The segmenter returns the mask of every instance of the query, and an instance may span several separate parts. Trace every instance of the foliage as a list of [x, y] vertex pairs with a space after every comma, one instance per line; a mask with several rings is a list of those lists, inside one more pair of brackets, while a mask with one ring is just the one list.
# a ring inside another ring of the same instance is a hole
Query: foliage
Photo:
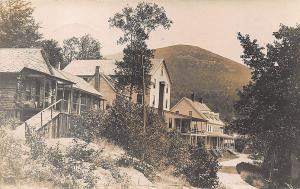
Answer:
[[216, 188], [219, 184], [218, 180], [217, 173], [220, 167], [218, 161], [204, 148], [200, 146], [196, 147], [198, 148], [190, 148], [190, 162], [187, 166], [183, 171], [183, 173], [191, 184], [192, 185], [196, 187], [211, 188]]
[[[186, 140], [184, 140], [178, 132], [166, 132], [166, 124], [155, 110], [147, 108], [147, 124], [146, 133], [143, 132], [143, 119], [142, 106], [130, 102], [121, 98], [117, 98], [113, 105], [104, 116], [90, 116], [98, 114], [90, 113], [84, 114], [81, 119], [86, 121], [83, 123], [87, 125], [91, 128], [97, 128], [89, 130], [89, 132], [94, 132], [94, 136], [104, 137], [110, 141], [120, 146], [127, 151], [128, 154], [119, 159], [118, 163], [123, 166], [131, 166], [140, 171], [151, 180], [154, 178], [156, 170], [162, 170], [170, 166], [176, 167], [175, 168], [177, 176], [185, 176], [189, 182], [196, 186], [213, 187], [218, 184], [218, 179], [216, 175], [219, 166], [217, 162], [206, 150], [201, 148], [197, 149], [191, 149]], [[101, 164], [98, 160], [97, 164]]]
[[5, 0], [0, 2], [0, 48], [27, 48], [35, 46], [36, 42], [41, 39], [42, 35], [40, 34], [38, 30], [40, 27], [38, 23], [37, 24], [32, 15], [34, 10], [31, 5], [31, 3], [25, 0]]
[[90, 142], [97, 137], [100, 136], [101, 130], [103, 130], [105, 113], [101, 111], [89, 110], [91, 111], [86, 111], [82, 112], [80, 116], [78, 115], [73, 115], [72, 119], [71, 120], [71, 135], [72, 137], [81, 139], [87, 142]]
[[51, 146], [49, 149], [41, 138], [37, 137], [32, 137], [30, 143], [31, 151], [31, 155], [25, 167], [25, 172], [28, 177], [34, 180], [43, 181], [47, 181], [52, 183], [57, 186], [69, 188], [92, 188], [95, 186], [96, 178], [93, 172], [93, 167], [86, 162], [94, 151], [87, 148], [87, 144], [78, 143], [75, 139], [69, 149], [65, 153], [58, 147], [61, 145]]
[[248, 140], [245, 136], [241, 136], [236, 138], [235, 139], [235, 150], [236, 148], [237, 152], [242, 153], [246, 146], [249, 140], [249, 138]]
[[24, 176], [22, 172], [22, 168], [25, 163], [25, 161], [19, 157], [23, 157], [26, 152], [21, 142], [15, 139], [14, 140], [14, 136], [10, 134], [8, 130], [2, 127], [0, 129], [0, 168], [1, 166], [0, 173], [0, 182], [11, 183], [15, 183], [16, 179], [20, 179]]
[[167, 139], [168, 145], [166, 151], [167, 149], [167, 154], [168, 160], [167, 164], [169, 165], [173, 165], [175, 167], [176, 171], [175, 171], [177, 175], [179, 175], [183, 173], [186, 168], [190, 163], [190, 158], [191, 154], [189, 149], [190, 147], [186, 140], [184, 140], [180, 134], [178, 132], [174, 131], [171, 131], [167, 133]]
[[253, 145], [254, 150], [262, 155], [264, 175], [270, 178], [271, 183], [279, 187], [285, 187], [285, 183], [290, 183], [291, 165], [291, 153], [296, 150], [293, 147], [299, 137], [300, 130], [299, 126], [300, 120], [298, 116], [300, 112], [299, 79], [299, 70], [300, 66], [299, 62], [300, 38], [300, 27], [289, 27], [281, 25], [278, 31], [273, 33], [275, 40], [273, 43], [267, 44], [266, 50], [257, 44], [257, 40], [251, 40], [249, 35], [238, 34], [238, 38], [244, 50], [244, 54], [242, 56], [244, 63], [248, 65], [252, 71], [252, 81], [239, 93], [240, 99], [235, 106], [237, 118], [231, 126], [233, 130], [240, 133], [249, 135], [253, 144], [262, 144], [257, 146]]
[[[127, 47], [123, 50], [124, 56], [123, 60], [117, 64], [116, 74], [120, 88], [124, 90], [129, 92], [130, 98], [133, 91], [137, 92], [141, 92], [143, 88], [143, 71], [145, 76], [149, 75], [150, 70], [152, 65], [151, 64], [150, 59], [153, 58], [153, 51], [149, 49], [146, 43], [150, 36], [150, 33], [155, 30], [161, 26], [165, 29], [169, 29], [172, 23], [172, 22], [167, 16], [163, 7], [159, 7], [156, 3], [150, 3], [141, 2], [134, 8], [128, 6], [128, 7], [123, 8], [121, 12], [117, 13], [109, 19], [110, 26], [120, 29], [123, 33], [123, 36], [119, 38], [118, 43], [123, 45], [124, 43]], [[146, 76], [145, 81], [145, 85], [147, 89], [150, 84], [150, 78]]]
[[58, 42], [52, 39], [50, 40], [43, 40], [41, 41], [39, 46], [41, 46], [45, 52], [50, 63], [53, 67], [57, 67], [58, 65], [63, 63], [63, 58], [62, 49], [59, 45]]
[[118, 164], [121, 166], [132, 167], [144, 174], [145, 176], [151, 180], [153, 180], [155, 176], [155, 172], [154, 167], [146, 163], [131, 156], [127, 154], [126, 154], [119, 159]]
[[165, 150], [166, 143], [165, 132], [165, 124], [157, 114], [151, 109], [147, 108], [147, 124], [146, 133], [143, 132], [143, 112], [141, 106], [120, 98], [117, 98], [113, 105], [111, 109], [109, 109], [104, 121], [103, 129], [101, 135], [114, 142], [118, 145], [122, 147], [131, 155], [141, 159], [144, 152], [144, 161], [158, 168], [162, 165], [165, 160]]
[[62, 49], [63, 55], [63, 60], [64, 62], [63, 67], [64, 67], [69, 64], [72, 60], [88, 60], [101, 59], [102, 57], [101, 53], [100, 52], [101, 46], [100, 42], [99, 42], [90, 35], [88, 34], [78, 38], [74, 37], [70, 38], [63, 41], [63, 51]]

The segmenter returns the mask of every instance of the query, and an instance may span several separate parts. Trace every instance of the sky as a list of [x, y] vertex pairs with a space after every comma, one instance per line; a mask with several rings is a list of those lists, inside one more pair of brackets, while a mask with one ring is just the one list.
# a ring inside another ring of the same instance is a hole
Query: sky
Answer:
[[[258, 39], [259, 43], [263, 45], [274, 40], [272, 33], [278, 30], [281, 23], [290, 26], [296, 26], [300, 21], [300, 0], [182, 0], [152, 0], [148, 2], [153, 2], [165, 8], [168, 17], [174, 22], [169, 30], [164, 30], [160, 28], [151, 34], [150, 38], [147, 42], [151, 48], [159, 48], [179, 44], [192, 45], [200, 47], [241, 63], [240, 55], [242, 54], [242, 49], [236, 37], [237, 32], [248, 34], [254, 38]], [[101, 54], [107, 55], [121, 52], [124, 46], [117, 45], [117, 40], [122, 34], [120, 30], [109, 27], [108, 19], [116, 13], [121, 11], [124, 6], [135, 6], [140, 1], [134, 0], [34, 0], [30, 0], [35, 8], [34, 15], [35, 19], [42, 25], [41, 31], [45, 38], [52, 38], [58, 40], [61, 44], [64, 39], [74, 36], [78, 37], [88, 33], [101, 42]]]

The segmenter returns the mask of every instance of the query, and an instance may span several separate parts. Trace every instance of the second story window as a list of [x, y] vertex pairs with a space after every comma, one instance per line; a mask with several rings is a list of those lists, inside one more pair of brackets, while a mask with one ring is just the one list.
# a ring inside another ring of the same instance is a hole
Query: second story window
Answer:
[[168, 100], [166, 100], [165, 108], [167, 109], [168, 107]]
[[192, 111], [189, 111], [189, 116], [192, 116]]
[[168, 87], [168, 83], [166, 86], [166, 92], [167, 94], [169, 90]]
[[154, 90], [156, 86], [156, 79], [154, 79], [153, 86]]
[[179, 114], [179, 111], [174, 112], [177, 114]]
[[162, 65], [161, 70], [161, 75], [162, 77], [164, 73], [164, 69]]

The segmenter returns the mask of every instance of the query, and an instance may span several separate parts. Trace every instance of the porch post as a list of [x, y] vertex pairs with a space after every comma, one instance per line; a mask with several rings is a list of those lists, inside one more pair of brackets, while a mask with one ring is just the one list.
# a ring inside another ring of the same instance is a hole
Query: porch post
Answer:
[[72, 109], [73, 99], [73, 85], [71, 85], [70, 97], [69, 100], [70, 98], [69, 109], [69, 113], [72, 113]]
[[45, 109], [45, 97], [46, 87], [45, 89], [46, 85], [46, 79], [44, 76], [43, 81], [43, 109]]
[[[57, 97], [58, 91], [57, 93], [58, 88], [58, 84], [56, 83], [59, 81], [55, 81], [55, 102], [53, 103], [57, 102]], [[55, 110], [56, 108], [56, 103], [55, 105]]]
[[62, 112], [64, 108], [64, 104], [65, 92], [65, 85], [63, 82], [63, 87], [62, 100], [61, 110]]
[[182, 117], [180, 120], [180, 134], [182, 130]]
[[80, 91], [78, 97], [79, 95], [79, 101], [78, 106], [79, 104], [78, 109], [78, 113], [80, 116], [81, 112], [81, 93]]

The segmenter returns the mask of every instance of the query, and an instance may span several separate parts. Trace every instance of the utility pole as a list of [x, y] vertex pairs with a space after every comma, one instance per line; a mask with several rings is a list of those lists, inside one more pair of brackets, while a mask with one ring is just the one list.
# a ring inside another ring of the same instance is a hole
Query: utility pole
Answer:
[[143, 124], [144, 138], [146, 134], [146, 117], [147, 119], [146, 115], [146, 111], [145, 100], [145, 80], [144, 65], [143, 56], [144, 58], [143, 54], [141, 57], [142, 57], [142, 76], [143, 82], [142, 80], [143, 84], [143, 102], [142, 100], [143, 106]]
[[141, 55], [142, 71], [142, 76], [143, 88], [142, 93], [143, 93], [142, 95], [143, 99], [142, 97], [143, 113], [143, 140], [144, 138], [143, 145], [142, 162], [143, 162], [145, 158], [145, 154], [146, 144], [145, 145], [146, 139], [146, 129], [147, 119], [146, 114], [145, 97], [145, 81], [144, 64], [143, 57], [145, 56]]

